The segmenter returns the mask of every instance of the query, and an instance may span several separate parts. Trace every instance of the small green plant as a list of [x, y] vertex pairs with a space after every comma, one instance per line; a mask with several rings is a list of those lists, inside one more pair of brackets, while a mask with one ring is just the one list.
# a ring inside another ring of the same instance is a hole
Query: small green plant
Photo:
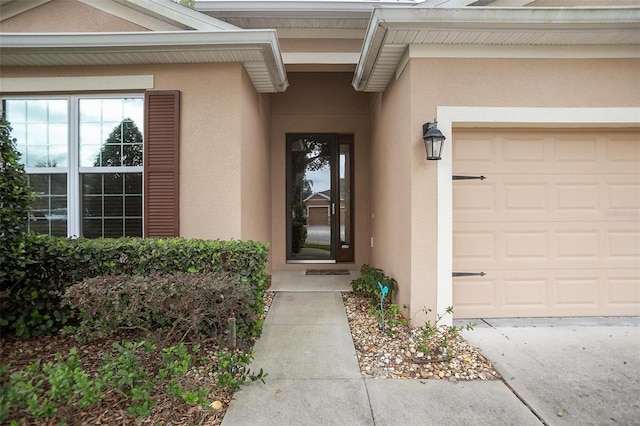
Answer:
[[[389, 337], [393, 337], [393, 331], [399, 327], [408, 327], [411, 321], [403, 316], [402, 311], [407, 309], [407, 304], [401, 307], [394, 303], [387, 303], [384, 310], [379, 309], [377, 305], [372, 305], [369, 311], [369, 314], [376, 317], [381, 321], [385, 322], [386, 326], [383, 332]], [[384, 313], [384, 320], [383, 319], [383, 311]]]
[[252, 373], [248, 366], [253, 356], [252, 352], [236, 354], [217, 350], [216, 355], [218, 359], [217, 370], [218, 374], [217, 381], [217, 385], [224, 388], [228, 388], [234, 391], [238, 390], [249, 378], [252, 382], [259, 380], [264, 383], [264, 379], [268, 374], [261, 368], [258, 373]]
[[55, 354], [55, 362], [42, 365], [38, 359], [24, 370], [15, 372], [7, 378], [8, 367], [4, 367], [0, 375], [2, 382], [0, 402], [0, 423], [7, 418], [10, 407], [17, 407], [35, 419], [48, 418], [56, 414], [59, 408], [63, 406], [84, 408], [100, 402], [104, 397], [102, 380], [93, 380], [82, 368], [78, 357], [77, 350], [73, 348], [65, 359], [59, 354]]
[[380, 302], [382, 289], [386, 288], [388, 289], [388, 293], [387, 297], [391, 300], [393, 291], [395, 291], [397, 283], [395, 279], [387, 276], [381, 269], [374, 268], [367, 264], [364, 264], [360, 270], [360, 276], [352, 281], [351, 283], [354, 294], [362, 295], [368, 298], [372, 303], [376, 304]]
[[[422, 330], [421, 339], [418, 349], [427, 356], [432, 356], [441, 357], [445, 359], [450, 359], [453, 355], [453, 351], [451, 344], [458, 338], [461, 331], [466, 330], [473, 330], [475, 323], [469, 323], [460, 327], [454, 326], [442, 326], [438, 323], [448, 314], [453, 315], [453, 306], [448, 306], [443, 314], [436, 314], [436, 321], [427, 320]], [[425, 307], [422, 311], [428, 314], [432, 310]]]
[[107, 395], [117, 395], [120, 403], [125, 404], [129, 415], [139, 420], [149, 415], [155, 403], [152, 397], [153, 391], [164, 388], [168, 394], [190, 405], [199, 405], [204, 408], [210, 407], [209, 395], [210, 389], [190, 385], [189, 372], [194, 368], [203, 368], [217, 373], [217, 385], [236, 391], [248, 381], [264, 380], [267, 375], [262, 369], [256, 374], [251, 372], [248, 367], [253, 353], [229, 353], [220, 351], [216, 353], [217, 361], [214, 365], [205, 364], [197, 357], [201, 346], [195, 345], [189, 349], [184, 343], [158, 350], [157, 346], [145, 340], [137, 342], [127, 340], [113, 345], [113, 353], [105, 354], [97, 375], [93, 377], [84, 370], [76, 348], [71, 349], [66, 358], [59, 354], [55, 354], [55, 362], [42, 365], [40, 361], [36, 361], [23, 370], [9, 374], [9, 366], [0, 366], [0, 425], [10, 421], [9, 414], [12, 410], [25, 417], [18, 424], [27, 424], [29, 419], [51, 419], [67, 421], [67, 417], [74, 412], [100, 403]]

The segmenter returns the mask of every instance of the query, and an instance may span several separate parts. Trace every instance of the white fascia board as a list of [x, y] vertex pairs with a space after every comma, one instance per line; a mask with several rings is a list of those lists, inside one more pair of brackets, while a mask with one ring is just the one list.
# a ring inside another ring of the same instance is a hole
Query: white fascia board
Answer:
[[189, 29], [183, 24], [167, 19], [163, 19], [114, 0], [78, 0], [78, 1], [108, 14], [130, 22], [153, 31], [171, 31]]
[[2, 48], [0, 55], [10, 49], [83, 49], [89, 51], [96, 48], [112, 49], [116, 50], [126, 48], [145, 48], [161, 50], [165, 47], [186, 46], [209, 46], [213, 47], [221, 45], [272, 44], [277, 38], [275, 30], [241, 30], [237, 31], [173, 31], [151, 32], [122, 32], [80, 33], [0, 33], [0, 44]]
[[173, 23], [180, 23], [185, 29], [206, 30], [237, 30], [238, 27], [176, 3], [170, 0], [113, 0], [116, 2], [161, 20]]
[[427, 0], [420, 4], [424, 7], [445, 8], [454, 8], [465, 7], [477, 2], [477, 0]]
[[288, 83], [276, 32], [275, 30], [239, 30], [237, 31], [182, 31], [103, 33], [0, 33], [0, 65], [3, 65], [3, 56], [13, 53], [31, 53], [36, 55], [40, 53], [81, 53], [112, 54], [122, 52], [175, 52], [178, 47], [187, 50], [191, 48], [216, 50], [221, 49], [238, 49], [257, 48], [262, 50], [266, 65], [273, 81], [275, 91], [283, 91], [288, 87]]
[[494, 59], [498, 58], [515, 59], [551, 59], [618, 58], [640, 58], [640, 49], [634, 45], [611, 46], [607, 45], [589, 46], [576, 46], [572, 45], [558, 46], [487, 45], [459, 45], [445, 44], [437, 45], [415, 44], [409, 46], [408, 50], [410, 58], [489, 58]]
[[358, 61], [352, 82], [352, 86], [358, 91], [364, 91], [373, 68], [378, 57], [386, 35], [386, 28], [381, 25], [380, 14], [380, 9], [376, 8], [372, 14], [365, 36], [359, 60]]
[[597, 31], [604, 29], [624, 30], [634, 32], [640, 32], [640, 7], [545, 8], [477, 8], [473, 7], [450, 9], [417, 6], [412, 8], [401, 7], [397, 8], [386, 7], [374, 9], [368, 27], [352, 84], [356, 90], [366, 90], [369, 77], [372, 73], [389, 30], [408, 31], [417, 31], [435, 29], [458, 31], [469, 29], [492, 31], [521, 31], [526, 28], [542, 32], [552, 29], [556, 31], [568, 30]]
[[251, 0], [200, 0], [196, 2], [196, 9], [203, 12], [225, 12], [247, 16], [246, 14], [259, 13], [257, 16], [265, 16], [264, 13], [271, 14], [276, 14], [281, 17], [293, 13], [297, 15], [301, 14], [306, 17], [317, 17], [317, 15], [325, 15], [329, 13], [335, 16], [335, 12], [343, 13], [348, 12], [356, 12], [370, 14], [374, 7], [389, 6], [416, 6], [422, 2], [408, 0], [393, 1], [359, 1], [337, 0], [304, 1], [296, 0], [259, 1]]
[[456, 30], [468, 28], [494, 30], [521, 30], [526, 28], [531, 29], [543, 30], [547, 28], [560, 29], [587, 29], [610, 28], [618, 29], [625, 28], [640, 30], [640, 6], [572, 8], [517, 8], [471, 7], [451, 9], [447, 8], [427, 8], [419, 6], [412, 8], [380, 8], [379, 19], [391, 28], [400, 30], [405, 29], [424, 29], [449, 28]]

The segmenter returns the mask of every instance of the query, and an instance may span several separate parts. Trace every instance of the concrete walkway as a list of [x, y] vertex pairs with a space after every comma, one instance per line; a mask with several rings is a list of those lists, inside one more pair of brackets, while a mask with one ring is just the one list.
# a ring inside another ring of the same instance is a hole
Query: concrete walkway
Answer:
[[[252, 370], [264, 369], [268, 374], [265, 384], [258, 382], [247, 385], [235, 395], [223, 421], [224, 426], [251, 425], [416, 425], [443, 424], [472, 425], [606, 424], [639, 424], [640, 411], [636, 396], [640, 393], [640, 321], [631, 318], [628, 324], [593, 327], [574, 333], [575, 340], [565, 341], [565, 335], [573, 328], [541, 326], [536, 330], [524, 325], [496, 327], [487, 322], [465, 336], [493, 361], [507, 381], [479, 381], [454, 383], [434, 380], [364, 379], [360, 373], [340, 292], [351, 277], [304, 277], [302, 272], [279, 277], [275, 290], [292, 286], [294, 281], [306, 282], [306, 292], [278, 291], [264, 325], [263, 334], [256, 344]], [[574, 352], [581, 352], [584, 339], [590, 342], [588, 348], [600, 347], [592, 356], [579, 360], [590, 363], [575, 369]], [[590, 331], [598, 330], [604, 340], [592, 341]]]

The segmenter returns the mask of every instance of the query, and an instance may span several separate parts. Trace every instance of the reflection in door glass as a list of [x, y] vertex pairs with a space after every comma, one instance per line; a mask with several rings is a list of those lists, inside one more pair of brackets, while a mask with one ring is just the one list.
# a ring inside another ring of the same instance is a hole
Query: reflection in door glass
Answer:
[[297, 137], [290, 141], [290, 184], [289, 205], [291, 218], [289, 235], [290, 241], [289, 260], [329, 260], [333, 258], [332, 245], [332, 215], [333, 209], [331, 193], [331, 141], [321, 136]]
[[350, 248], [352, 244], [351, 239], [351, 201], [351, 172], [350, 145], [346, 144], [340, 144], [339, 151], [339, 197], [340, 211], [339, 224], [340, 240], [341, 248], [346, 249]]

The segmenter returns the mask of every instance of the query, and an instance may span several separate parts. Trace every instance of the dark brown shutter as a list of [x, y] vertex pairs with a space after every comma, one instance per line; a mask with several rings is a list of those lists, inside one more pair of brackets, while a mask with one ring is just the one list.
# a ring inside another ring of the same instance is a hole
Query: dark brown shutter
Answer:
[[179, 236], [179, 148], [180, 126], [180, 91], [146, 91], [145, 96], [145, 136], [144, 159], [144, 237], [172, 237]]

